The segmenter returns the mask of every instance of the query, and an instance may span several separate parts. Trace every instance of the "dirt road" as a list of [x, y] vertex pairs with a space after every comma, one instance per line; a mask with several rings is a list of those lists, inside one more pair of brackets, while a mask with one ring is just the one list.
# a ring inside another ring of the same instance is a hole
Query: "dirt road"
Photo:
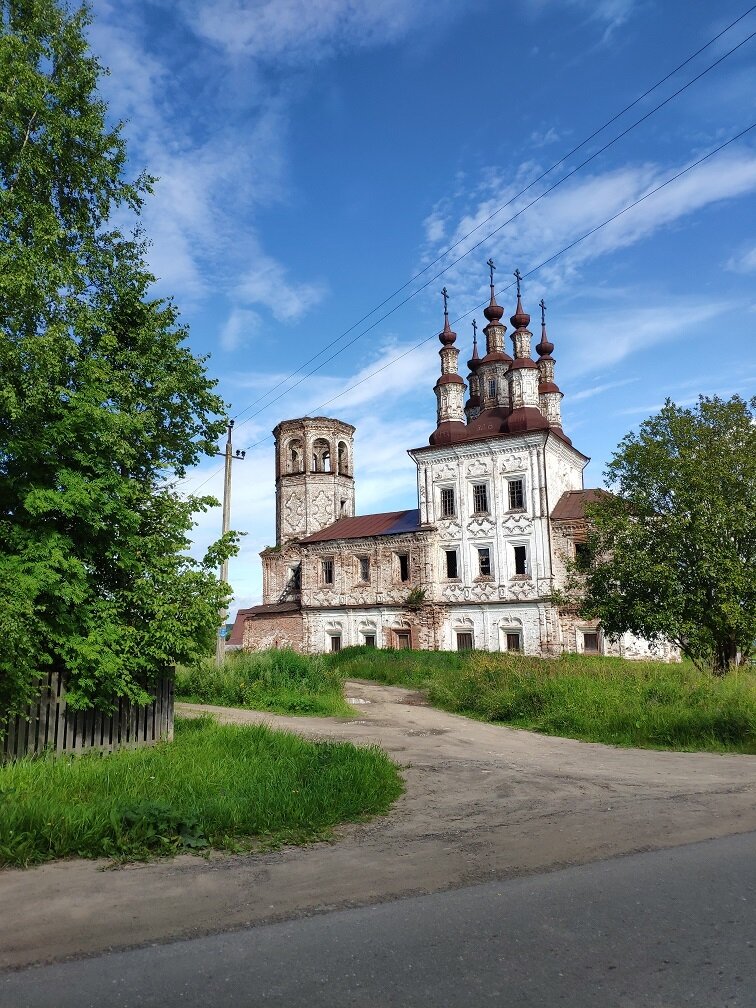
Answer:
[[181, 706], [182, 714], [210, 709], [220, 720], [235, 723], [263, 722], [316, 737], [380, 744], [403, 767], [408, 790], [388, 817], [343, 829], [337, 842], [252, 856], [187, 857], [107, 872], [96, 862], [74, 861], [0, 873], [0, 968], [241, 927], [248, 924], [310, 915], [328, 909], [374, 903], [400, 896], [434, 892], [495, 878], [501, 878], [756, 829], [756, 757], [628, 750], [547, 737], [472, 721], [425, 707], [409, 690], [349, 682], [347, 694], [355, 702], [355, 720], [292, 718], [229, 709]]

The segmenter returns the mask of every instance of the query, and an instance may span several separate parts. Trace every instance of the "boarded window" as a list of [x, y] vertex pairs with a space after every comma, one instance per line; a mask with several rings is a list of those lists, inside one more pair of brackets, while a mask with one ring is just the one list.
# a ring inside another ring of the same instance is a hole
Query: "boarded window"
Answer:
[[441, 517], [453, 517], [455, 514], [455, 496], [453, 488], [442, 488], [440, 497], [441, 505]]
[[473, 509], [476, 514], [488, 513], [489, 508], [488, 503], [487, 484], [473, 484]]
[[364, 641], [364, 645], [370, 647], [376, 647], [376, 634], [363, 634]]
[[397, 555], [399, 570], [399, 577], [400, 581], [405, 582], [409, 581], [410, 574], [409, 573], [409, 555], [405, 553]]
[[342, 639], [340, 635], [331, 635], [330, 640], [330, 650], [333, 652], [340, 652], [342, 644]]
[[527, 555], [527, 547], [523, 545], [519, 545], [513, 547], [515, 566], [515, 576], [524, 576], [528, 574]]
[[324, 584], [331, 585], [334, 583], [334, 560], [331, 558], [325, 558], [322, 562], [322, 579]]
[[486, 547], [481, 547], [477, 549], [478, 555], [479, 576], [491, 576], [491, 563], [490, 548]]
[[600, 649], [599, 646], [599, 634], [596, 632], [583, 632], [583, 649], [585, 653], [594, 654], [598, 654]]
[[445, 550], [446, 566], [446, 574], [447, 578], [454, 579], [458, 577], [458, 565], [457, 550]]
[[368, 583], [370, 580], [370, 561], [368, 556], [362, 556], [358, 558], [359, 560], [359, 580], [364, 583]]
[[456, 636], [457, 638], [457, 651], [472, 650], [473, 648], [473, 636], [471, 632], [458, 632]]
[[510, 510], [519, 510], [524, 509], [525, 505], [524, 500], [524, 480], [519, 479], [510, 480], [508, 485], [509, 507]]
[[521, 635], [519, 632], [511, 631], [506, 632], [506, 647], [507, 651], [518, 652], [522, 651]]
[[407, 632], [396, 632], [396, 645], [398, 649], [410, 649], [411, 645], [410, 634]]

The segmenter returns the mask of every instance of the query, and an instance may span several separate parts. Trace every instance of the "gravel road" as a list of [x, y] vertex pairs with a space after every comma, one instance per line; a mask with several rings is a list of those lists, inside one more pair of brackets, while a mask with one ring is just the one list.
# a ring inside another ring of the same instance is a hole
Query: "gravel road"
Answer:
[[627, 750], [557, 738], [477, 722], [429, 708], [418, 694], [403, 689], [350, 681], [346, 694], [354, 702], [356, 718], [349, 720], [283, 717], [225, 708], [178, 705], [183, 715], [208, 711], [228, 723], [265, 723], [316, 737], [380, 745], [402, 766], [408, 790], [387, 817], [343, 828], [335, 842], [248, 856], [213, 855], [207, 860], [190, 856], [103, 872], [103, 862], [71, 861], [0, 873], [0, 968], [16, 968], [27, 964], [242, 928], [248, 925], [304, 917], [334, 909], [371, 905], [402, 896], [426, 894], [639, 852], [756, 830], [756, 757]]

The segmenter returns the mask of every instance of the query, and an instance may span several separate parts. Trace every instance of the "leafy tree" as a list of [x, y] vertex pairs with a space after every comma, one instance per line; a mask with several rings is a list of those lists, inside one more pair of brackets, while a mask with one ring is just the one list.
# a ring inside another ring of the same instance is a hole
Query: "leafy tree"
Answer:
[[584, 579], [583, 617], [599, 619], [609, 637], [629, 631], [651, 640], [671, 639], [692, 660], [721, 674], [753, 654], [756, 641], [756, 399], [747, 402], [736, 395], [729, 400], [701, 397], [693, 409], [682, 409], [668, 399], [663, 409], [622, 440], [605, 473], [607, 484], [614, 492], [589, 506], [589, 563]]
[[141, 235], [126, 236], [111, 225], [114, 213], [138, 213], [153, 180], [146, 176], [126, 179], [126, 150], [120, 127], [109, 127], [97, 87], [104, 70], [88, 49], [85, 32], [91, 16], [86, 5], [72, 12], [54, 0], [0, 0], [0, 489], [0, 711], [19, 711], [32, 695], [40, 674], [51, 667], [65, 674], [72, 706], [108, 705], [121, 696], [145, 703], [156, 676], [172, 661], [188, 661], [211, 646], [228, 589], [214, 577], [221, 558], [233, 550], [233, 535], [215, 545], [201, 563], [186, 556], [193, 514], [215, 503], [212, 498], [180, 497], [175, 486], [187, 468], [212, 451], [224, 426], [223, 405], [200, 360], [191, 355], [173, 303], [153, 299]]

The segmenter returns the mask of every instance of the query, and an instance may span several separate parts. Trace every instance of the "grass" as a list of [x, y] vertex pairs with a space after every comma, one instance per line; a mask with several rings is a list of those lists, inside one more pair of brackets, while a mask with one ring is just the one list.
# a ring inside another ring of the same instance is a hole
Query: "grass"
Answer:
[[345, 676], [426, 689], [430, 703], [443, 709], [497, 723], [503, 723], [548, 734], [622, 746], [692, 751], [756, 753], [756, 674], [745, 671], [720, 678], [698, 672], [690, 663], [671, 664], [569, 654], [551, 660], [513, 654], [394, 651], [354, 647], [329, 657], [329, 662]]
[[347, 717], [354, 713], [343, 698], [343, 677], [337, 668], [327, 663], [323, 656], [304, 656], [293, 651], [272, 649], [264, 652], [232, 652], [220, 667], [208, 660], [192, 668], [178, 667], [176, 677], [176, 697], [179, 701], [237, 707], [287, 714]]
[[177, 720], [175, 740], [149, 748], [66, 758], [23, 759], [0, 767], [0, 866], [24, 866], [70, 856], [138, 860], [161, 855], [212, 848], [240, 851], [327, 838], [337, 824], [385, 813], [404, 788], [396, 768], [379, 748], [357, 748], [349, 743], [314, 742], [259, 726], [222, 726], [205, 717], [194, 720]]

